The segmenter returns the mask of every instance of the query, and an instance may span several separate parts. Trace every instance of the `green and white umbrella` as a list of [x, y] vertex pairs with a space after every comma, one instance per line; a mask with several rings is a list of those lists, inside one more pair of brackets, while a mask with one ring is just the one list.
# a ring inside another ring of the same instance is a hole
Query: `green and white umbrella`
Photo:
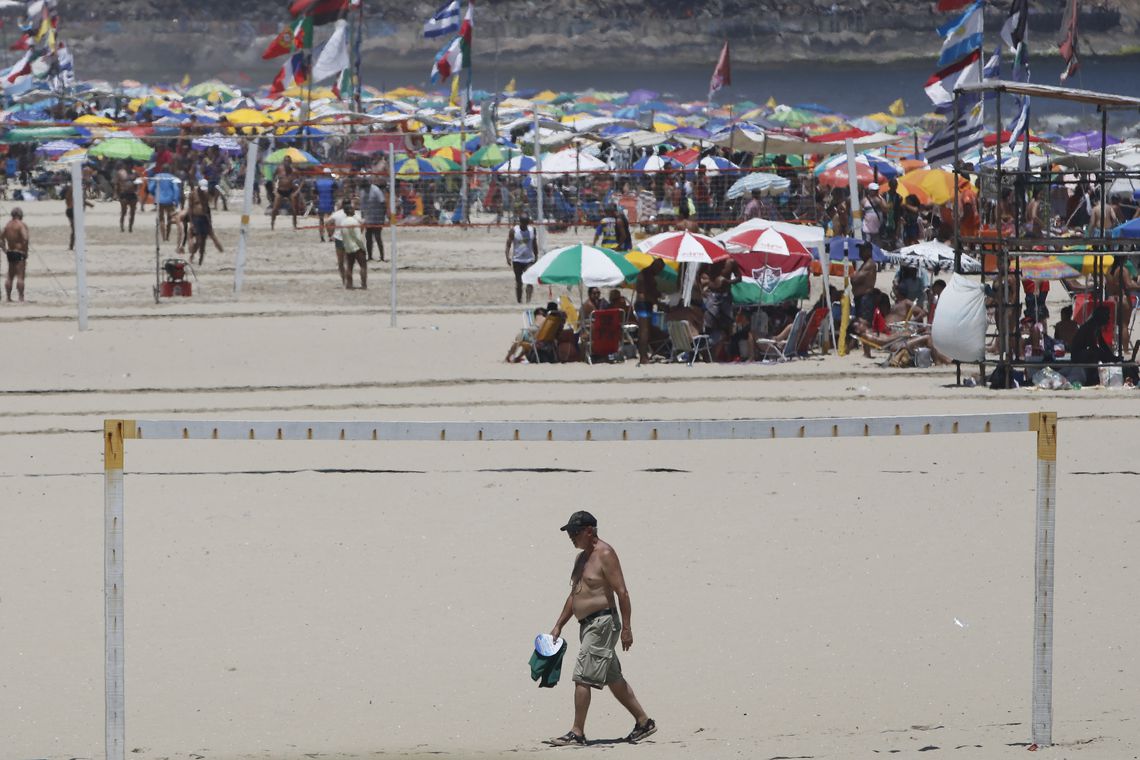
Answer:
[[581, 243], [550, 251], [539, 258], [523, 275], [523, 282], [531, 285], [538, 284], [593, 287], [618, 286], [637, 276], [638, 269], [617, 252]]

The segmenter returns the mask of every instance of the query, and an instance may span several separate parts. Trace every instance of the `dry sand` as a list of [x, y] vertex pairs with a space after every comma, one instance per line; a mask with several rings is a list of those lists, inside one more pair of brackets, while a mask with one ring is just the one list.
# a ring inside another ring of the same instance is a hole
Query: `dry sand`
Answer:
[[[594, 696], [585, 756], [842, 758], [925, 751], [964, 757], [1022, 757], [1030, 735], [1034, 458], [1031, 435], [956, 438], [616, 444], [131, 443], [126, 456], [127, 749], [136, 758], [363, 758], [386, 755], [491, 758], [560, 751], [540, 743], [570, 728], [571, 683], [540, 691], [528, 678], [532, 636], [550, 629], [564, 597], [574, 551], [557, 526], [576, 508], [590, 508], [621, 556], [633, 595], [635, 647], [621, 657], [625, 671], [661, 731], [640, 747], [615, 744], [633, 722], [607, 693]], [[225, 255], [209, 252], [193, 298], [153, 304], [153, 214], [141, 214], [134, 235], [118, 233], [116, 208], [103, 203], [90, 215], [91, 330], [76, 331], [73, 273], [61, 203], [24, 203], [33, 238], [27, 305], [0, 305], [4, 409], [0, 413], [0, 494], [6, 536], [0, 563], [0, 758], [94, 758], [103, 756], [102, 481], [100, 431], [104, 417], [471, 420], [791, 417], [1056, 410], [1061, 414], [1057, 553], [1054, 757], [1129, 758], [1140, 752], [1138, 579], [1134, 394], [1091, 389], [1069, 394], [954, 388], [951, 370], [885, 370], [857, 355], [765, 365], [505, 365], [501, 359], [519, 322], [499, 231], [400, 231], [400, 327], [389, 327], [387, 272], [375, 272], [369, 292], [339, 290], [328, 245], [255, 217], [246, 290], [238, 300], [231, 291], [238, 214], [218, 215]]]

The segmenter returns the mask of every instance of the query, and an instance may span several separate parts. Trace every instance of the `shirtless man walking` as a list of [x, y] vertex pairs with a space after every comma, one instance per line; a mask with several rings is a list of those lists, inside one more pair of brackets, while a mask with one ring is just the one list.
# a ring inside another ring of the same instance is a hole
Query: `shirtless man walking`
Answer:
[[578, 510], [560, 530], [566, 531], [575, 548], [580, 550], [572, 571], [570, 593], [550, 635], [557, 640], [572, 615], [579, 621], [580, 646], [573, 677], [575, 684], [573, 725], [569, 733], [549, 741], [555, 746], [586, 745], [584, 726], [592, 695], [591, 689], [601, 689], [608, 685], [615, 697], [635, 718], [635, 727], [625, 739], [634, 744], [657, 731], [656, 723], [646, 714], [623, 675], [615, 649], [620, 636], [623, 652], [632, 647], [631, 602], [618, 557], [612, 546], [598, 538], [596, 517], [587, 512]]
[[20, 302], [24, 302], [25, 282], [25, 273], [29, 247], [29, 229], [23, 221], [23, 211], [17, 206], [11, 210], [11, 219], [7, 224], [0, 236], [9, 266], [5, 286], [7, 300], [11, 303], [13, 283], [16, 285]]
[[271, 215], [271, 230], [273, 230], [280, 206], [287, 204], [292, 215], [293, 228], [297, 229], [297, 217], [299, 209], [299, 179], [294, 169], [291, 157], [285, 156], [282, 162], [274, 172], [274, 183], [275, 195]]
[[[120, 232], [126, 231], [133, 232], [133, 227], [138, 199], [138, 193], [133, 174], [121, 163], [116, 170], [114, 178], [114, 189], [120, 203], [121, 210], [120, 217]], [[124, 230], [124, 223], [129, 212], [129, 227]]]

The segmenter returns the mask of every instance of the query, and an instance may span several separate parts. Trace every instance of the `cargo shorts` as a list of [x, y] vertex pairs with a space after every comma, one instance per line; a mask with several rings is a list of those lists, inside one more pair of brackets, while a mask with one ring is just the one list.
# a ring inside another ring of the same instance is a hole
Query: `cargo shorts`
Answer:
[[619, 660], [616, 654], [616, 646], [620, 638], [620, 620], [615, 614], [607, 614], [595, 618], [580, 626], [580, 645], [572, 681], [598, 689], [621, 680], [623, 676]]

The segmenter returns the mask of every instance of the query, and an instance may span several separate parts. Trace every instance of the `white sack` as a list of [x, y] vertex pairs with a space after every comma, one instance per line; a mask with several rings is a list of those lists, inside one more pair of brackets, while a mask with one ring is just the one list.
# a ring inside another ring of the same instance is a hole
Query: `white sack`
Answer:
[[984, 286], [980, 281], [954, 273], [938, 301], [931, 330], [932, 339], [935, 349], [953, 359], [966, 362], [975, 362], [983, 359], [985, 350], [985, 332], [987, 321]]

